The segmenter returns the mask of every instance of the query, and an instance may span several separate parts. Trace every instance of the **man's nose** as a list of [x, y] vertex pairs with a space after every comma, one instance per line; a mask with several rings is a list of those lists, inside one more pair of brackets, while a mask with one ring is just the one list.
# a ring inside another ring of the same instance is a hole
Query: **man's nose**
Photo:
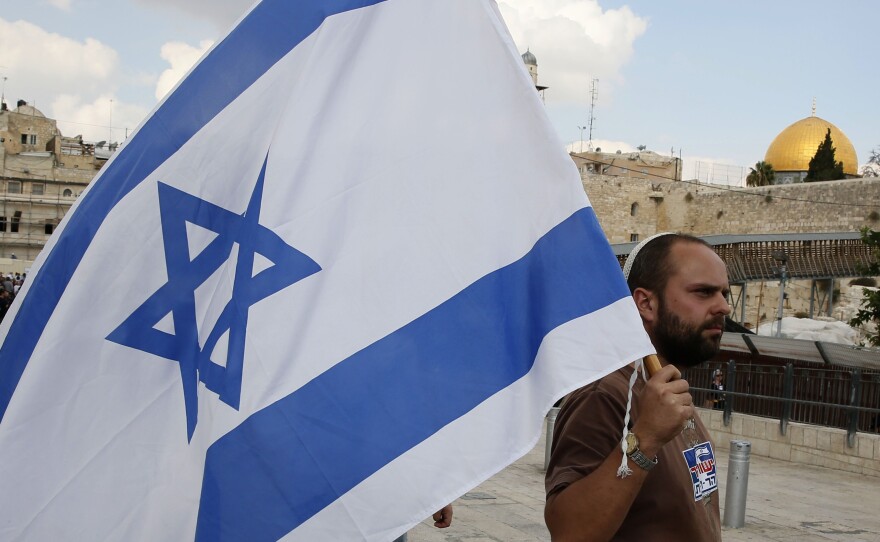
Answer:
[[717, 304], [716, 312], [725, 315], [729, 315], [732, 311], [729, 303], [727, 298], [723, 294], [719, 293], [717, 297]]

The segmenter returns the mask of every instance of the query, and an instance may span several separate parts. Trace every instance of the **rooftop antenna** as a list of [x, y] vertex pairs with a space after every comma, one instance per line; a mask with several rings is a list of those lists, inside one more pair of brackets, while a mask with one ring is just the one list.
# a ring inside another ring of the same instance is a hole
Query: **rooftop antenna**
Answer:
[[593, 128], [593, 124], [596, 119], [594, 115], [594, 110], [598, 96], [598, 78], [593, 78], [591, 82], [591, 92], [590, 90], [591, 99], [589, 123], [589, 139], [588, 148], [592, 151], [593, 147], [592, 142]]
[[109, 133], [108, 141], [112, 141], [112, 124], [113, 104], [113, 100], [111, 97], [110, 102], [110, 110], [109, 121], [109, 125], [108, 129]]
[[2, 78], [2, 91], [0, 91], [0, 103], [5, 103], [5, 86], [7, 79], [8, 78], [4, 75]]

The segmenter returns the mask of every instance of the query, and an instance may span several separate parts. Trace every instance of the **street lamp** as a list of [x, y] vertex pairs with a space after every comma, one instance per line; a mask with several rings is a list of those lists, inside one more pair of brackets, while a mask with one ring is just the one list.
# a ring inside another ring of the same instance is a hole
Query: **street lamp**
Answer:
[[781, 337], [781, 330], [783, 314], [783, 308], [785, 283], [787, 278], [787, 265], [788, 258], [784, 251], [780, 250], [771, 252], [771, 256], [779, 263], [780, 281], [780, 287], [778, 309], [778, 316], [776, 333], [776, 337]]

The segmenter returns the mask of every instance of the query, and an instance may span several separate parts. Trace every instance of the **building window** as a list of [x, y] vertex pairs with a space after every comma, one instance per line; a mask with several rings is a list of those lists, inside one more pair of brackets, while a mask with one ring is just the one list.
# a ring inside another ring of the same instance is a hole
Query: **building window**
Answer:
[[43, 195], [45, 186], [43, 183], [32, 183], [31, 186], [31, 194], [34, 195]]
[[7, 186], [7, 192], [11, 194], [21, 194], [21, 181], [8, 181]]
[[634, 233], [630, 235], [630, 242], [638, 242], [639, 240], [639, 234], [635, 233]]
[[631, 216], [636, 216], [638, 211], [638, 208], [639, 206], [637, 202], [635, 202], [631, 204]]
[[22, 211], [15, 211], [11, 223], [10, 228], [10, 232], [15, 233], [19, 232], [19, 225], [21, 217]]
[[65, 189], [63, 192], [63, 197], [71, 197], [73, 196], [73, 192], [69, 189]]
[[35, 134], [22, 134], [21, 137], [21, 144], [23, 144], [36, 145], [37, 139]]
[[53, 233], [54, 229], [54, 224], [50, 223], [46, 223], [44, 227], [45, 234], [50, 235]]
[[0, 216], [0, 232], [5, 232], [7, 229], [7, 218], [4, 216]]

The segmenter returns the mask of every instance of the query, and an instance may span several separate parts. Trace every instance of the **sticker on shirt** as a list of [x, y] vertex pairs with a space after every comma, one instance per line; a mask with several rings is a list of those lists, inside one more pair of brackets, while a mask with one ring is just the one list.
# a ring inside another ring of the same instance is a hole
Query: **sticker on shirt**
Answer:
[[694, 491], [694, 500], [699, 501], [718, 489], [716, 465], [714, 453], [710, 442], [704, 442], [682, 452], [690, 473]]

